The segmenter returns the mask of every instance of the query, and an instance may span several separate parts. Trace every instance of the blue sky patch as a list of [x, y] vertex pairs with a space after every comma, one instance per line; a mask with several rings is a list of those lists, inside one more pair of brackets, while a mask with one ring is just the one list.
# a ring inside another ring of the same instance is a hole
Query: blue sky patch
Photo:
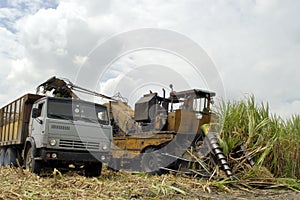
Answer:
[[[46, 0], [35, 4], [32, 2], [22, 2], [15, 4], [10, 4], [8, 0], [0, 0], [0, 27], [4, 27], [5, 28], [11, 32], [14, 33], [17, 31], [14, 27], [14, 23], [19, 19], [29, 14], [33, 14], [37, 12], [38, 10], [43, 8], [44, 9], [52, 8], [53, 9], [57, 8], [58, 4], [56, 1], [50, 0]], [[14, 17], [4, 16], [1, 13], [1, 9], [6, 9], [6, 13], [7, 12], [7, 8], [10, 12], [14, 13], [15, 15], [11, 15]], [[15, 13], [15, 9], [19, 10], [21, 12], [18, 14], [15, 14]]]

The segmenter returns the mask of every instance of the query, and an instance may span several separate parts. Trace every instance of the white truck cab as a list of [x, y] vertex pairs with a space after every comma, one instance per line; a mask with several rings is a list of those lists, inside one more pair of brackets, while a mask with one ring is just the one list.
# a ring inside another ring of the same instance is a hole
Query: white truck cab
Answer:
[[108, 113], [106, 107], [101, 105], [85, 101], [67, 98], [47, 97], [43, 97], [35, 102], [32, 107], [32, 111], [28, 128], [28, 136], [25, 143], [24, 152], [25, 167], [31, 171], [37, 173], [44, 167], [68, 168], [70, 164], [77, 168], [84, 167], [86, 176], [97, 176], [101, 174], [102, 162], [107, 162], [110, 158], [110, 148], [112, 140], [112, 127], [110, 126]]

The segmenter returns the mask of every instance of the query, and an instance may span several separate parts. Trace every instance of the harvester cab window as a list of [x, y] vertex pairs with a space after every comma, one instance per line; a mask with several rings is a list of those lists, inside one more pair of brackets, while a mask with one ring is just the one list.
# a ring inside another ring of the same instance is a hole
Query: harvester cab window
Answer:
[[179, 101], [179, 103], [174, 103], [173, 106], [173, 110], [182, 109], [186, 108], [185, 107], [184, 104], [184, 100], [185, 99], [181, 98], [177, 101]]
[[188, 97], [181, 98], [179, 99], [179, 103], [174, 105], [175, 110], [177, 109], [190, 110], [192, 109], [193, 101], [190, 96], [186, 96]]
[[183, 109], [190, 110], [192, 109], [193, 99], [191, 96], [186, 96], [186, 98], [184, 98], [183, 105]]
[[207, 103], [206, 98], [195, 98], [193, 102], [193, 110], [197, 112], [207, 112], [208, 108], [207, 107]]
[[207, 112], [208, 108], [207, 103], [208, 102], [206, 98], [195, 97], [195, 98], [191, 96], [187, 96], [187, 97], [179, 99], [179, 109], [190, 110], [190, 111], [201, 112]]

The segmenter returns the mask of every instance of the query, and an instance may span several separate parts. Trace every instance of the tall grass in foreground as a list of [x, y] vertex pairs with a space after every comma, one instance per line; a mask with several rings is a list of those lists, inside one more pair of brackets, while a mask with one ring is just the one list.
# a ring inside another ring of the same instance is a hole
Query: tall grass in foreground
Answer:
[[276, 115], [270, 114], [268, 104], [262, 103], [258, 105], [255, 102], [254, 96], [250, 96], [240, 101], [221, 102], [215, 111], [222, 121], [222, 128], [219, 140], [221, 146], [224, 152], [232, 162], [235, 161], [234, 156], [234, 151], [241, 141], [243, 141], [244, 146], [252, 155], [256, 165], [265, 167], [276, 177], [283, 177], [300, 178], [300, 116], [294, 116], [289, 119], [284, 120]]

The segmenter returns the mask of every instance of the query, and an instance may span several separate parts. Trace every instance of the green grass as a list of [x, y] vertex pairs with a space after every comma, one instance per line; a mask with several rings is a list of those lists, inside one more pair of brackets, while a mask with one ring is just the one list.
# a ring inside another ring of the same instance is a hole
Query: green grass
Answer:
[[218, 130], [220, 131], [219, 140], [221, 146], [224, 152], [228, 157], [231, 164], [236, 166], [242, 160], [234, 159], [234, 150], [238, 145], [240, 141], [243, 141], [244, 145], [255, 161], [257, 166], [266, 167], [275, 177], [296, 178], [300, 179], [300, 116], [293, 116], [289, 119], [284, 120], [276, 115], [270, 113], [268, 104], [264, 103], [256, 104], [254, 96], [249, 96], [243, 100], [237, 101], [221, 102], [215, 111], [221, 120], [223, 126]]

